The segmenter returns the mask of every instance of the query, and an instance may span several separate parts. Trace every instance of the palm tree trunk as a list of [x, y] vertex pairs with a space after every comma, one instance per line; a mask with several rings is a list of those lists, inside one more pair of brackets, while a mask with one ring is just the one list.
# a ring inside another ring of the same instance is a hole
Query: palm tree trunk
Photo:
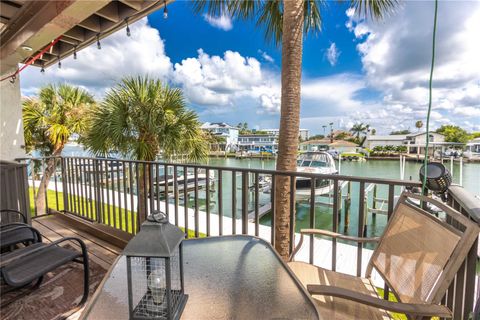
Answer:
[[[42, 215], [47, 214], [46, 202], [45, 200], [50, 179], [55, 172], [56, 164], [56, 158], [48, 158], [46, 165], [45, 170], [42, 177], [37, 194], [35, 199], [36, 215]], [[64, 146], [62, 145], [53, 152], [52, 157], [55, 157], [60, 155], [62, 151]]]
[[[280, 171], [295, 171], [297, 157], [300, 114], [301, 82], [302, 54], [304, 17], [304, 0], [284, 0], [283, 28], [282, 41], [282, 72], [281, 79], [282, 83], [281, 104], [281, 114], [279, 138], [279, 148], [276, 169]], [[275, 183], [275, 247], [277, 251], [284, 260], [288, 260], [291, 239], [289, 234], [290, 226], [290, 205], [295, 205], [290, 203], [290, 181], [288, 177], [277, 176]]]

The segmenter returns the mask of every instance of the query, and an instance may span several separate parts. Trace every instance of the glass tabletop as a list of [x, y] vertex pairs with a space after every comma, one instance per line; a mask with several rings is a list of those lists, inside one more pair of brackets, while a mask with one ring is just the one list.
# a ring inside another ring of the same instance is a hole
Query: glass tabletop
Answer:
[[[188, 240], [183, 241], [185, 289], [188, 299], [181, 319], [319, 319], [316, 310], [308, 294], [298, 282], [270, 245], [263, 240], [250, 236], [222, 236]], [[126, 261], [124, 256], [120, 256], [82, 315], [83, 319], [128, 319], [128, 307]]]

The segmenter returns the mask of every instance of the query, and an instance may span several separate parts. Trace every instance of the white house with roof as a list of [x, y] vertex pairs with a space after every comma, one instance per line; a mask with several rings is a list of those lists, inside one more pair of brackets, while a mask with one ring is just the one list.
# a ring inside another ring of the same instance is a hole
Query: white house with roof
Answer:
[[[366, 148], [372, 149], [378, 146], [385, 146], [389, 145], [394, 146], [398, 146], [403, 145], [407, 147], [407, 154], [425, 154], [426, 142], [426, 132], [420, 132], [418, 133], [414, 133], [403, 135], [389, 135], [383, 136], [367, 134], [366, 139], [363, 145]], [[445, 142], [445, 138], [444, 135], [434, 132], [430, 132], [428, 137], [429, 145], [429, 153], [434, 154], [436, 150], [443, 153], [448, 149], [461, 147], [465, 144], [453, 142]]]
[[466, 149], [464, 153], [464, 155], [468, 158], [476, 158], [474, 159], [480, 158], [480, 137], [473, 139], [466, 143]]
[[225, 151], [236, 151], [238, 142], [239, 133], [239, 129], [224, 122], [220, 123], [215, 123], [205, 122], [201, 127], [202, 130], [207, 131], [213, 134], [213, 135], [220, 136], [225, 138], [225, 144], [221, 144], [219, 147]]
[[[302, 140], [307, 140], [309, 137], [309, 130], [307, 129], [299, 129], [299, 136], [301, 139]], [[263, 129], [260, 131], [265, 131], [267, 134], [276, 136], [277, 138], [279, 135], [279, 129]]]
[[238, 149], [244, 151], [270, 151], [275, 152], [278, 147], [277, 136], [268, 134], [248, 134], [244, 135], [240, 135], [238, 138]]

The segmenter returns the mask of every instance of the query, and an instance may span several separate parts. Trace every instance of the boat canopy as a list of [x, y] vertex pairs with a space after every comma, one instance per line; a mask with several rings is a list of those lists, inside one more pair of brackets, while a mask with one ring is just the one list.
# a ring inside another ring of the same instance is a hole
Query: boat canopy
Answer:
[[301, 154], [298, 158], [297, 163], [297, 167], [334, 167], [335, 163], [334, 165], [333, 159], [331, 155], [325, 152], [308, 152]]

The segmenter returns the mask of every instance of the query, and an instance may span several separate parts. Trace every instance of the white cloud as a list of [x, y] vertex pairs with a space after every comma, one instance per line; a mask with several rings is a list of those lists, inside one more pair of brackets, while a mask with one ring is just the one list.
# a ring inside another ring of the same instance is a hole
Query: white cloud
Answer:
[[209, 15], [210, 14], [204, 14], [203, 16], [205, 21], [209, 23], [211, 26], [222, 30], [227, 31], [231, 30], [233, 27], [232, 19], [228, 16], [224, 14], [221, 14], [223, 15], [217, 17]]
[[251, 94], [252, 88], [261, 85], [263, 81], [263, 74], [260, 66], [260, 62], [254, 58], [243, 57], [238, 52], [226, 51], [223, 57], [217, 56], [210, 56], [201, 49], [198, 49], [198, 58], [191, 58], [185, 59], [180, 63], [175, 63], [174, 70], [173, 81], [183, 87], [186, 97], [194, 104], [219, 106], [232, 105], [237, 97]]
[[[376, 90], [383, 94], [383, 108], [391, 109], [392, 105], [402, 105], [407, 110], [405, 122], [413, 122], [417, 119], [425, 121], [428, 104], [428, 82], [431, 54], [433, 11], [434, 2], [405, 2], [398, 12], [386, 18], [383, 22], [377, 23], [357, 19], [351, 10], [346, 12], [347, 18], [346, 26], [355, 36], [358, 42], [357, 49], [360, 53], [368, 87]], [[476, 41], [480, 27], [480, 2], [439, 2], [435, 71], [433, 83], [432, 122], [438, 124], [450, 121], [461, 125], [464, 117], [477, 117], [480, 104], [480, 42]], [[480, 121], [478, 117], [467, 129], [472, 130]], [[396, 118], [397, 114], [390, 116]]]
[[120, 31], [101, 41], [102, 49], [98, 50], [95, 44], [78, 52], [77, 61], [70, 57], [62, 61], [62, 68], [58, 69], [56, 64], [46, 69], [45, 75], [41, 75], [38, 68], [28, 67], [21, 75], [21, 88], [24, 95], [35, 94], [39, 87], [52, 82], [70, 82], [87, 88], [100, 97], [104, 94], [105, 90], [113, 85], [117, 81], [123, 77], [147, 74], [164, 79], [170, 78], [172, 71], [172, 63], [165, 53], [164, 43], [159, 34], [158, 30], [151, 28], [145, 18], [130, 26], [131, 30], [131, 37], [127, 37], [125, 33]]
[[480, 108], [470, 107], [458, 107], [453, 110], [454, 115], [455, 114], [456, 114], [469, 117], [480, 117]]
[[327, 50], [326, 53], [326, 57], [329, 62], [331, 66], [335, 66], [341, 53], [337, 48], [335, 43], [331, 43], [331, 44]]
[[262, 57], [265, 61], [272, 63], [275, 61], [272, 57], [265, 52], [261, 50], [258, 50], [258, 52]]

